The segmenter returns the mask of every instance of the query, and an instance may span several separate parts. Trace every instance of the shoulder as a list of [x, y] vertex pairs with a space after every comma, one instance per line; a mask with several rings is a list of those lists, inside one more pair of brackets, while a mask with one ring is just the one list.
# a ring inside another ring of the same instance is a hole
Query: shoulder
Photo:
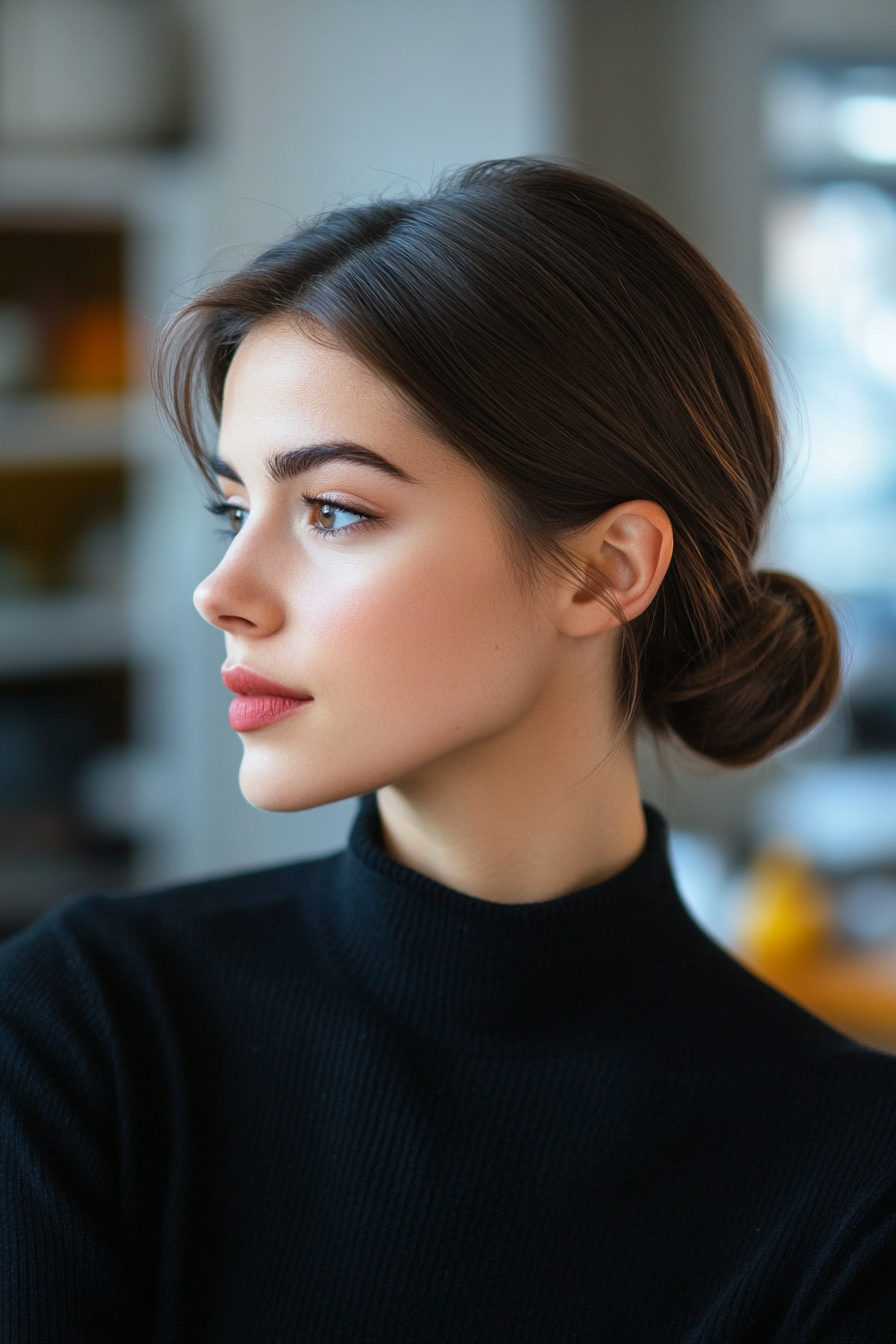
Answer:
[[142, 929], [165, 929], [189, 931], [222, 918], [261, 920], [284, 905], [297, 912], [331, 887], [341, 856], [336, 854], [325, 858], [218, 876], [165, 888], [120, 894], [88, 894], [68, 900], [0, 947], [0, 964], [7, 964], [36, 946], [106, 928], [124, 936]]
[[[22, 1115], [78, 1115], [94, 1136], [113, 1123], [113, 1111], [132, 1093], [143, 1099], [129, 1108], [133, 1117], [152, 1112], [176, 1095], [187, 1072], [208, 1055], [208, 1046], [277, 982], [306, 995], [327, 978], [327, 964], [316, 929], [340, 860], [336, 857], [224, 877], [136, 895], [82, 897], [57, 908], [0, 948], [0, 1117], [0, 1141], [24, 1122]], [[17, 1115], [12, 1131], [7, 1126], [10, 1109]]]
[[151, 986], [173, 981], [179, 971], [201, 980], [204, 971], [222, 973], [221, 955], [254, 951], [263, 961], [287, 939], [293, 956], [310, 941], [308, 936], [334, 882], [341, 855], [226, 876], [151, 891], [121, 895], [87, 895], [66, 902], [0, 947], [0, 1028], [23, 1014], [33, 1021], [52, 1011], [54, 1017], [74, 1003], [95, 1022], [106, 1015], [111, 1004], [153, 999]]
[[189, 925], [229, 914], [251, 918], [286, 904], [294, 908], [330, 888], [343, 855], [339, 853], [321, 858], [254, 870], [231, 873], [160, 889], [152, 889], [122, 896], [90, 897], [69, 903], [60, 913], [78, 918], [85, 911], [113, 910], [127, 922]]
[[850, 1039], [754, 974], [700, 931], [702, 969], [689, 1004], [689, 1026], [718, 1087], [740, 1106], [744, 1117], [760, 1130], [766, 1125], [782, 1131], [789, 1127], [807, 1143], [812, 1133], [842, 1140], [846, 1148], [875, 1144], [878, 1152], [888, 1149], [896, 1171], [896, 1057]]

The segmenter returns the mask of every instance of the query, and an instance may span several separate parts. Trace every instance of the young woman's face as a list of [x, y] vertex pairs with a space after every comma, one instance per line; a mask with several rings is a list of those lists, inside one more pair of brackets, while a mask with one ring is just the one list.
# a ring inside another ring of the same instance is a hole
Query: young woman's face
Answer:
[[225, 631], [224, 679], [237, 694], [230, 717], [245, 746], [240, 785], [251, 803], [270, 810], [297, 810], [400, 782], [440, 760], [513, 728], [533, 708], [549, 676], [561, 637], [539, 592], [523, 581], [508, 552], [508, 519], [482, 474], [423, 428], [393, 388], [352, 355], [318, 343], [285, 318], [256, 327], [238, 348], [225, 388], [218, 466], [231, 542], [218, 568], [198, 587], [194, 601], [205, 619]]

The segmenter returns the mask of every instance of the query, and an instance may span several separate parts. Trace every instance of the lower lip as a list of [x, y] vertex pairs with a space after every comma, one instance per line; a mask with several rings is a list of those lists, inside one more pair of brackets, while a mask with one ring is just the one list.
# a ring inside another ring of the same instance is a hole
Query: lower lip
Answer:
[[231, 728], [238, 732], [252, 731], [263, 728], [294, 714], [311, 701], [304, 699], [297, 699], [268, 695], [238, 695], [231, 703], [229, 709], [229, 720]]

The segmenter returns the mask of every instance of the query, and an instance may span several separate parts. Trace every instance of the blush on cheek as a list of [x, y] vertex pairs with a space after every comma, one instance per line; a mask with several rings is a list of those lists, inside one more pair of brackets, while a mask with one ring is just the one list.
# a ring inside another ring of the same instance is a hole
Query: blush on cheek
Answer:
[[482, 605], [470, 622], [461, 603], [416, 606], [403, 595], [357, 593], [312, 630], [306, 625], [301, 657], [316, 699], [309, 709], [259, 734], [249, 735], [240, 780], [247, 798], [258, 807], [293, 811], [369, 791], [403, 778], [460, 747], [504, 728], [524, 707], [532, 685], [532, 660], [506, 630], [495, 637], [494, 623]]
[[389, 784], [515, 721], [539, 680], [544, 640], [533, 622], [533, 609], [501, 547], [480, 518], [475, 528], [466, 514], [464, 527], [453, 516], [435, 537], [417, 535], [397, 546], [332, 557], [323, 546], [325, 560], [305, 575], [290, 607], [284, 650], [291, 666], [289, 683], [306, 685], [315, 698], [308, 710], [258, 734], [247, 734], [241, 781], [247, 797], [258, 807], [285, 810], [308, 807]]
[[494, 647], [502, 623], [500, 592], [481, 580], [468, 584], [445, 578], [447, 566], [435, 574], [419, 569], [412, 579], [405, 578], [400, 584], [372, 583], [340, 595], [338, 601], [328, 608], [320, 640], [314, 640], [318, 652], [338, 653], [349, 660], [358, 674], [388, 675], [391, 681], [433, 683], [453, 674], [456, 669], [482, 657], [484, 641]]

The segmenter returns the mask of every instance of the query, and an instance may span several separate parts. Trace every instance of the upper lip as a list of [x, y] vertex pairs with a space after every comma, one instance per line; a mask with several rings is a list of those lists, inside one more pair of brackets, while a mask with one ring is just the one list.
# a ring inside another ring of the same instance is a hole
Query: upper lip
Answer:
[[241, 665], [223, 666], [221, 673], [222, 680], [227, 688], [236, 694], [248, 696], [272, 696], [297, 700], [309, 700], [313, 698], [308, 693], [288, 687], [260, 675]]

